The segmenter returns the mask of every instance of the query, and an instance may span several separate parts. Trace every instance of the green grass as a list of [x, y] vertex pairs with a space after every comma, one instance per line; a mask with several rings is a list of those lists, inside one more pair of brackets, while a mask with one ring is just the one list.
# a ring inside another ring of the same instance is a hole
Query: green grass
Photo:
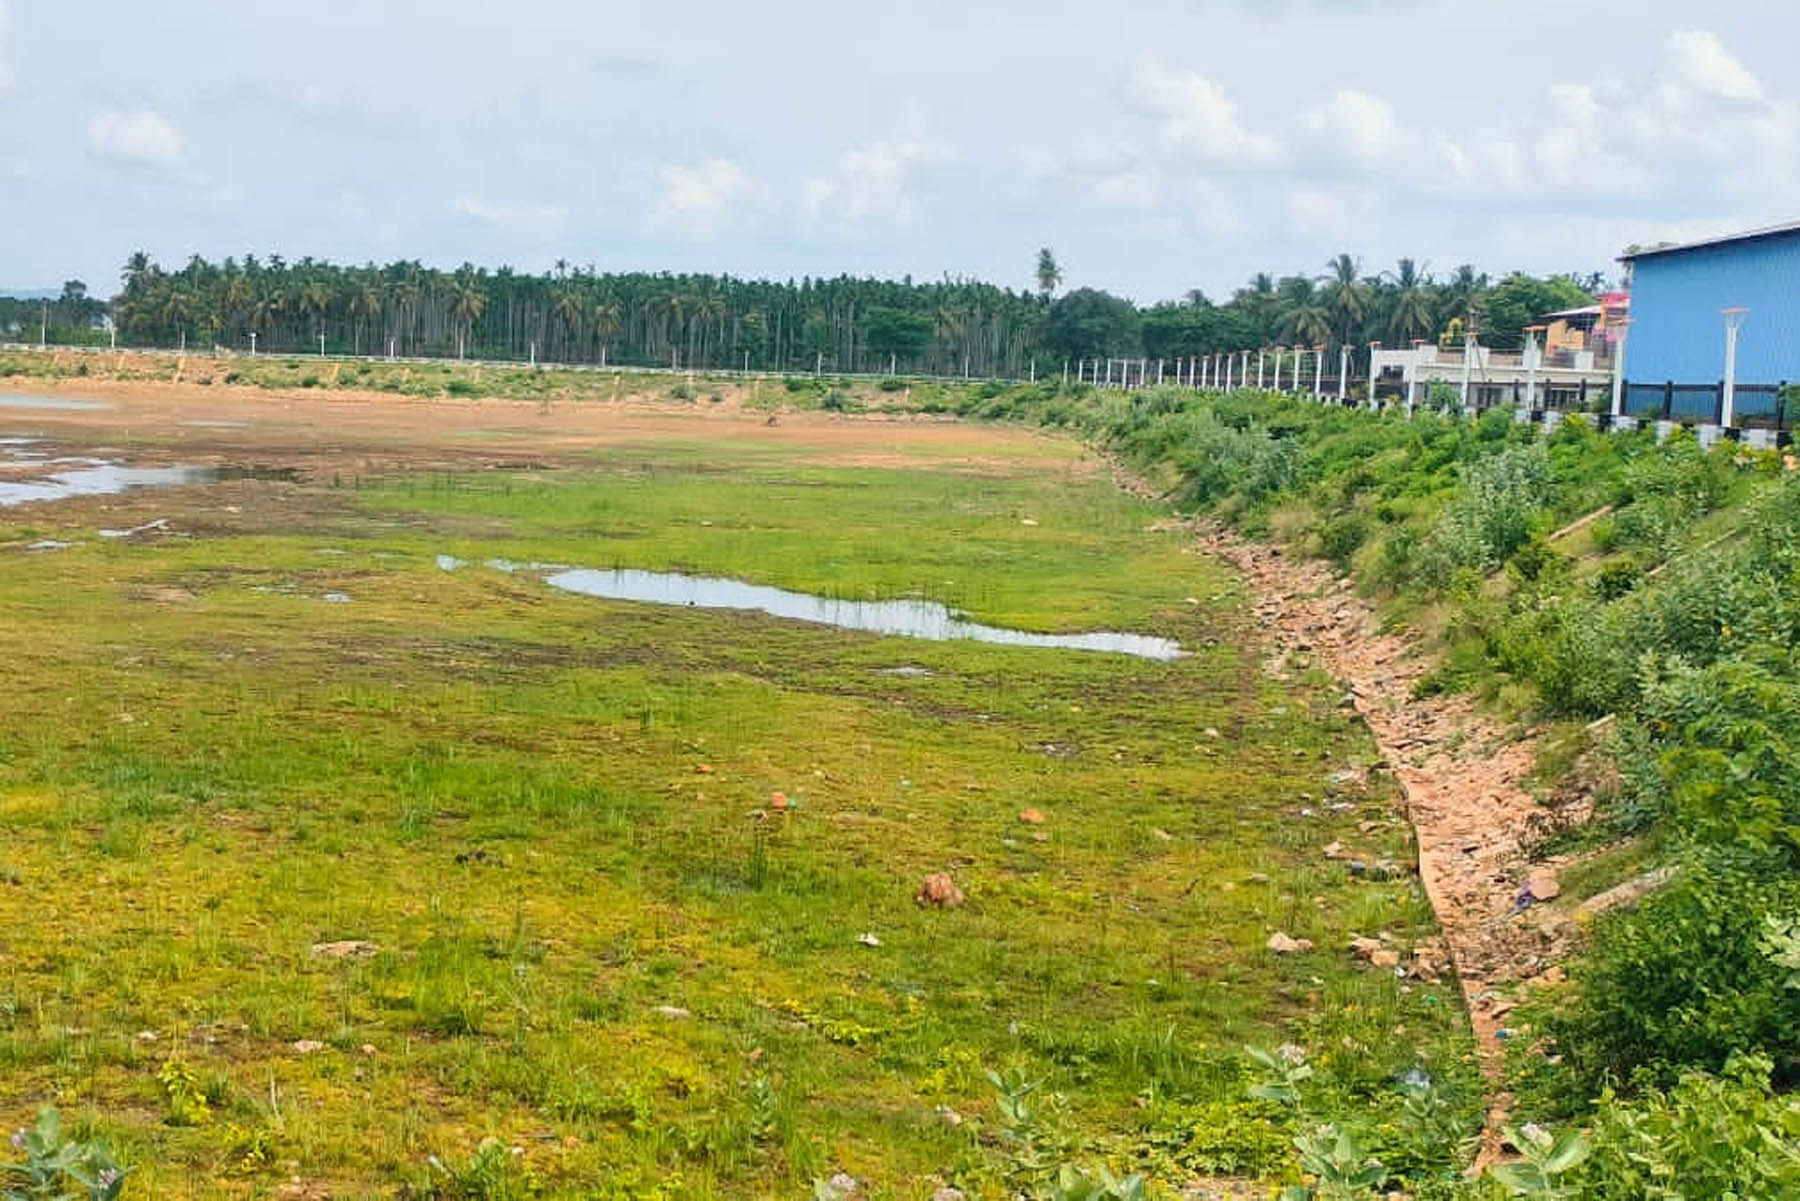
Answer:
[[[548, 1196], [794, 1197], [837, 1170], [871, 1182], [874, 1197], [924, 1197], [943, 1179], [977, 1196], [1002, 1196], [1010, 1163], [975, 1130], [995, 1117], [983, 1070], [1017, 1067], [1067, 1097], [1060, 1146], [1073, 1157], [1147, 1167], [1171, 1188], [1195, 1173], [1157, 1133], [1167, 1106], [1240, 1101], [1242, 1042], [1306, 1041], [1347, 1095], [1379, 1096], [1393, 1075], [1423, 1061], [1474, 1112], [1456, 990], [1359, 972], [1342, 948], [1353, 932], [1426, 937], [1430, 913], [1415, 883], [1355, 881], [1319, 850], [1335, 839], [1370, 855], [1411, 856], [1399, 823], [1359, 835], [1357, 821], [1396, 810], [1391, 781], [1342, 795], [1331, 774], [1378, 756], [1321, 685], [1275, 683], [1260, 671], [1238, 588], [1221, 567], [1148, 528], [1159, 514], [1021, 434], [1038, 455], [1029, 471], [922, 458], [916, 466], [845, 468], [708, 441], [630, 448], [586, 469], [523, 476], [399, 476], [290, 491], [279, 507], [221, 519], [205, 490], [136, 502], [208, 513], [205, 536], [5, 556], [0, 643], [11, 683], [0, 695], [0, 1119], [18, 1125], [47, 1101], [86, 1117], [139, 1163], [134, 1196], [242, 1196], [295, 1176], [340, 1196], [382, 1195], [427, 1173], [428, 1156], [465, 1165], [485, 1136], [516, 1147]], [[992, 622], [1045, 630], [1124, 629], [1176, 636], [1196, 653], [1180, 662], [869, 637], [742, 614], [661, 609], [558, 595], [532, 575], [434, 567], [436, 554], [692, 570], [853, 597], [931, 596]], [[173, 1126], [159, 1068], [181, 1059], [208, 1090], [211, 1120]], [[913, 905], [921, 877], [948, 870], [969, 902], [944, 912]], [[1274, 928], [1316, 940], [1318, 952], [1280, 959], [1262, 948]], [[348, 938], [378, 945], [369, 960], [325, 960], [310, 945]], [[789, 817], [767, 813], [776, 789], [798, 802]]]

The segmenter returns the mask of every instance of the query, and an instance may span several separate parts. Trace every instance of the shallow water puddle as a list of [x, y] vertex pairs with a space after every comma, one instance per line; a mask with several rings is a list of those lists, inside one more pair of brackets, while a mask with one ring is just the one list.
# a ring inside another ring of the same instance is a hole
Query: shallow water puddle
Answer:
[[0, 408], [91, 411], [112, 409], [112, 405], [94, 401], [87, 401], [64, 398], [16, 394], [0, 394]]
[[23, 481], [0, 481], [0, 507], [36, 501], [57, 500], [78, 496], [113, 494], [137, 488], [177, 486], [210, 482], [218, 477], [212, 469], [188, 467], [130, 468], [112, 463], [71, 470], [52, 472], [39, 479]]
[[675, 606], [759, 611], [773, 616], [877, 634], [942, 641], [962, 639], [1014, 646], [1115, 653], [1164, 662], [1181, 658], [1185, 654], [1174, 640], [1135, 634], [1105, 631], [1076, 634], [1042, 634], [976, 623], [938, 603], [918, 600], [862, 601], [837, 599], [726, 579], [627, 569], [610, 570], [566, 569], [547, 576], [546, 583], [560, 590], [595, 597]]

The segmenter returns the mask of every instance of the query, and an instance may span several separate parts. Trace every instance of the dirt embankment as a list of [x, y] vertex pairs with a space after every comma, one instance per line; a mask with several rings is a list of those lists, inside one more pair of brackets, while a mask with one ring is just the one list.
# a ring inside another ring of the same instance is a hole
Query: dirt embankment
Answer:
[[1522, 784], [1533, 765], [1533, 743], [1515, 737], [1481, 715], [1465, 697], [1416, 699], [1413, 688], [1433, 664], [1407, 637], [1380, 633], [1373, 609], [1324, 563], [1296, 558], [1275, 547], [1253, 543], [1215, 526], [1200, 531], [1204, 549], [1236, 566], [1256, 592], [1255, 616], [1269, 638], [1271, 658], [1279, 668], [1304, 655], [1344, 683], [1401, 785], [1417, 835], [1421, 879], [1437, 914], [1469, 1005], [1484, 1068], [1498, 1070], [1509, 1003], [1498, 990], [1548, 972], [1564, 949], [1565, 920], [1537, 907], [1559, 893], [1553, 870], [1529, 864], [1527, 849], [1533, 818], [1544, 810]]

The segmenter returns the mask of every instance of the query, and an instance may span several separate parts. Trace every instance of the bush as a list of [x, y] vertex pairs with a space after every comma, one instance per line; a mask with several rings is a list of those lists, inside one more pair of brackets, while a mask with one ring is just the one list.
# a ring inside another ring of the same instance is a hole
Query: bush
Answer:
[[465, 398], [472, 398], [480, 395], [480, 389], [474, 381], [465, 377], [457, 376], [447, 380], [444, 386], [445, 391], [450, 397]]
[[1800, 991], [1790, 987], [1789, 973], [1764, 952], [1766, 914], [1800, 914], [1800, 879], [1762, 879], [1730, 855], [1695, 856], [1672, 885], [1645, 901], [1638, 910], [1608, 918], [1573, 973], [1574, 991], [1567, 1004], [1547, 1015], [1545, 1027], [1577, 1078], [1596, 1088], [1610, 1080], [1667, 1085], [1686, 1069], [1720, 1070], [1736, 1054], [1757, 1050], [1770, 1055], [1779, 1080], [1800, 1081]]
[[1369, 523], [1367, 518], [1357, 512], [1333, 517], [1324, 524], [1319, 533], [1319, 549], [1322, 556], [1332, 561], [1340, 571], [1348, 571], [1354, 553], [1362, 546], [1368, 535]]

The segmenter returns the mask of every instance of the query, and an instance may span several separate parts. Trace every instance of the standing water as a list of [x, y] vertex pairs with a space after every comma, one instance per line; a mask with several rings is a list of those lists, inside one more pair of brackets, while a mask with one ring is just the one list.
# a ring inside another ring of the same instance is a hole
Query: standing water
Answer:
[[570, 569], [547, 576], [547, 583], [561, 590], [596, 597], [676, 606], [760, 611], [774, 616], [884, 635], [940, 640], [965, 639], [1014, 646], [1116, 653], [1165, 662], [1183, 657], [1184, 653], [1173, 639], [1106, 631], [1075, 634], [1042, 634], [976, 623], [938, 603], [919, 600], [863, 601], [836, 599], [728, 579], [629, 569], [606, 570]]

